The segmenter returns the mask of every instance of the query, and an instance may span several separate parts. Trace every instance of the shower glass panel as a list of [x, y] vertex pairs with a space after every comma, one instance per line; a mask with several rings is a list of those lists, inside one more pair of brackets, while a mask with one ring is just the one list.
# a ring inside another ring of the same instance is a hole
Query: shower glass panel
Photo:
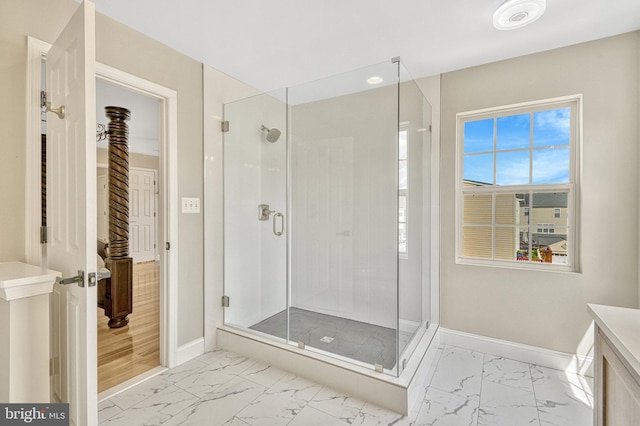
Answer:
[[398, 64], [388, 61], [384, 63], [289, 88], [290, 180], [291, 261], [290, 266], [290, 341], [304, 341], [306, 347], [370, 366], [377, 364], [393, 372], [398, 356], [397, 331], [398, 327], [397, 292], [398, 257], [397, 212]]
[[431, 118], [431, 107], [424, 97], [421, 91], [404, 67], [400, 64], [399, 71], [400, 80], [399, 89], [398, 191], [398, 229], [399, 235], [398, 258], [399, 355], [398, 367], [401, 371], [426, 330], [430, 316], [430, 239], [430, 204]]
[[428, 325], [430, 298], [430, 131], [431, 109], [418, 87], [398, 61], [387, 62], [297, 86], [224, 104], [224, 119], [230, 126], [224, 137], [224, 290], [230, 304], [224, 311], [225, 323], [321, 354], [394, 375], [400, 375]]
[[[286, 89], [263, 94], [224, 105], [224, 118], [230, 125], [224, 137], [224, 238], [225, 260], [224, 264], [225, 296], [229, 297], [229, 307], [225, 309], [225, 323], [246, 328], [285, 310], [287, 305], [287, 246], [284, 228], [286, 221], [286, 176], [287, 164], [286, 135]], [[286, 322], [283, 326], [286, 332]]]

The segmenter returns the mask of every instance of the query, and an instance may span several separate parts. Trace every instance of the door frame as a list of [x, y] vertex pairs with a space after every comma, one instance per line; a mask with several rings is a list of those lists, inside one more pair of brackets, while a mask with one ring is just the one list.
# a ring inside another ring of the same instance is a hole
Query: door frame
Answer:
[[[159, 243], [178, 247], [178, 217], [177, 154], [177, 92], [173, 90], [96, 61], [96, 77], [129, 90], [158, 99], [160, 103], [160, 121], [159, 144], [161, 155], [159, 166], [159, 210], [157, 239]], [[46, 261], [46, 251], [40, 241], [41, 211], [41, 120], [40, 94], [42, 83], [42, 61], [52, 45], [29, 36], [27, 40], [26, 129], [25, 224], [25, 259], [29, 264], [40, 265]], [[162, 366], [170, 368], [176, 366], [178, 361], [177, 318], [177, 299], [178, 255], [177, 250], [158, 250], [161, 263], [160, 316], [160, 362]]]

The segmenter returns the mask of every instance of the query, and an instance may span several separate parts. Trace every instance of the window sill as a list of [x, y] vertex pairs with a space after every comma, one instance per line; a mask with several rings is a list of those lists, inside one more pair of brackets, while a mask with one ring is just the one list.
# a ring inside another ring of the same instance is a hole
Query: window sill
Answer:
[[524, 261], [511, 261], [489, 260], [470, 258], [458, 257], [455, 263], [458, 265], [481, 266], [485, 267], [502, 268], [526, 271], [537, 271], [559, 273], [581, 273], [581, 271], [575, 266], [559, 264], [539, 263]]

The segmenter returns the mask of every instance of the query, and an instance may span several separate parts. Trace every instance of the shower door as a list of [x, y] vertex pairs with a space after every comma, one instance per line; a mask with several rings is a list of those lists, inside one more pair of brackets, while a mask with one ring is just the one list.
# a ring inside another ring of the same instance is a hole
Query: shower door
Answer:
[[306, 350], [319, 352], [369, 368], [394, 372], [397, 362], [397, 156], [398, 122], [398, 66], [389, 61], [289, 88], [288, 93], [289, 113], [290, 203], [290, 307], [289, 341], [304, 343]]
[[254, 328], [259, 324], [266, 324], [269, 328], [262, 331], [282, 338], [286, 337], [287, 270], [286, 189], [287, 156], [286, 145], [286, 91], [263, 94], [224, 105], [224, 120], [229, 124], [224, 136], [224, 293], [228, 300], [228, 307], [224, 309], [225, 323], [246, 328]]

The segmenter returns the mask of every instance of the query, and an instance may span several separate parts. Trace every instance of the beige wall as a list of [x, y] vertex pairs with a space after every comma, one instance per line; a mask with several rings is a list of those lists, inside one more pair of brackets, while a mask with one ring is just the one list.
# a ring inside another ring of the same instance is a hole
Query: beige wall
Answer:
[[[442, 239], [441, 244], [441, 325], [447, 328], [556, 350], [574, 353], [590, 324], [585, 304], [596, 303], [635, 307], [638, 302], [638, 176], [639, 58], [640, 31], [629, 34], [453, 72], [442, 75], [441, 96], [442, 115], [441, 194]], [[579, 274], [523, 270], [455, 264], [455, 224], [454, 220], [455, 178], [456, 113], [465, 111], [574, 94], [583, 94], [582, 184], [580, 194], [582, 270]], [[615, 252], [607, 252], [606, 247], [616, 247]], [[610, 226], [613, 217], [617, 225]]]
[[[98, 14], [96, 18], [96, 57], [97, 61], [138, 76], [177, 91], [178, 107], [178, 165], [177, 176], [173, 177], [178, 183], [178, 199], [185, 197], [203, 197], [203, 123], [202, 100], [202, 65], [195, 61], [125, 26]], [[180, 215], [178, 219], [179, 243], [172, 246], [178, 251], [178, 345], [185, 344], [203, 336], [203, 214]]]
[[[0, 204], [0, 261], [25, 260], [24, 226], [25, 144], [26, 36], [30, 35], [49, 43], [53, 41], [79, 4], [72, 0], [38, 0], [22, 1], [0, 0], [0, 91], [3, 101], [0, 107], [0, 128], [2, 151], [0, 158], [0, 190], [3, 200], [11, 200]], [[176, 178], [178, 182], [178, 197], [203, 197], [203, 160], [202, 65], [195, 61], [167, 47], [104, 16], [96, 14], [96, 53], [97, 61], [178, 91], [178, 169]], [[203, 337], [203, 215], [179, 215], [178, 222], [179, 244], [173, 246], [178, 252], [178, 346]]]
[[0, 104], [0, 194], [3, 201], [0, 205], [0, 261], [25, 260], [24, 204], [26, 152], [25, 146], [26, 120], [25, 116], [26, 106], [25, 92], [26, 88], [26, 34], [45, 40], [51, 40], [60, 30], [78, 5], [73, 1], [24, 1], [0, 0], [0, 93], [3, 100]]

